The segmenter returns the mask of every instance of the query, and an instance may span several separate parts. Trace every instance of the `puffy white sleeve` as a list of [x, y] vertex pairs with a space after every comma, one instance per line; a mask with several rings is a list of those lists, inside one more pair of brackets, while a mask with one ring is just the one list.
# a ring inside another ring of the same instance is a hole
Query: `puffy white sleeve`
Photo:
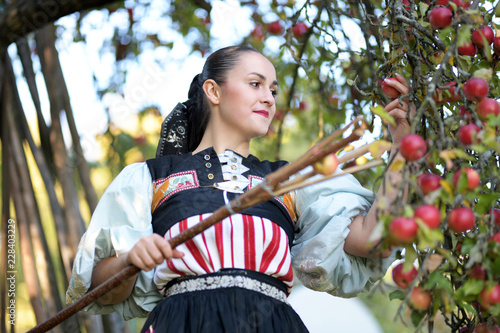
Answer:
[[[130, 250], [141, 237], [152, 234], [151, 215], [152, 187], [152, 181], [150, 173], [145, 163], [136, 163], [125, 167], [109, 186], [101, 198], [93, 214], [88, 228], [80, 241], [73, 266], [71, 280], [66, 295], [66, 304], [71, 304], [83, 296], [90, 288], [93, 267], [104, 258], [120, 255]], [[111, 305], [101, 305], [95, 302], [83, 309], [92, 314], [103, 314], [117, 312], [126, 320], [147, 315], [162, 298], [153, 282], [154, 269], [148, 272], [140, 272], [134, 288], [130, 297], [120, 303]]]
[[375, 194], [365, 188], [349, 173], [296, 191], [296, 209], [299, 217], [296, 225], [295, 240], [292, 247], [292, 264], [297, 278], [308, 288], [319, 291], [324, 291], [336, 296], [347, 297], [352, 297], [364, 291], [368, 291], [376, 281], [383, 277], [388, 267], [394, 260], [394, 256], [384, 259], [369, 259], [350, 255], [344, 252], [344, 244], [349, 231], [349, 225], [354, 217], [360, 215], [366, 215], [375, 198]]

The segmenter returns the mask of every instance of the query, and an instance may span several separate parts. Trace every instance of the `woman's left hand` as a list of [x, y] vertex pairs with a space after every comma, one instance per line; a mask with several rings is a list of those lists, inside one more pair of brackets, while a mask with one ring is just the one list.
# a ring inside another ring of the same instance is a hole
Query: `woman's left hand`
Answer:
[[[407, 119], [407, 114], [410, 109], [413, 116], [415, 110], [415, 106], [413, 103], [409, 106], [409, 98], [403, 98], [400, 102], [398, 97], [385, 106], [385, 110], [395, 119], [396, 126], [389, 124], [389, 131], [391, 135], [394, 146], [398, 146], [401, 139], [411, 131], [411, 126]], [[410, 86], [406, 79], [399, 74], [396, 74], [396, 80], [387, 80], [386, 84], [397, 90], [403, 95], [409, 94], [410, 90]]]

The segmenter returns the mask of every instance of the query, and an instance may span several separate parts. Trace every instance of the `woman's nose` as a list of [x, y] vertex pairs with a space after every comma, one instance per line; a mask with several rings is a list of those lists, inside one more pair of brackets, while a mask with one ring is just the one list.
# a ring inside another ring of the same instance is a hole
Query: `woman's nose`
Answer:
[[262, 100], [263, 102], [268, 104], [272, 106], [275, 102], [275, 99], [272, 91], [268, 90], [266, 90], [263, 94]]

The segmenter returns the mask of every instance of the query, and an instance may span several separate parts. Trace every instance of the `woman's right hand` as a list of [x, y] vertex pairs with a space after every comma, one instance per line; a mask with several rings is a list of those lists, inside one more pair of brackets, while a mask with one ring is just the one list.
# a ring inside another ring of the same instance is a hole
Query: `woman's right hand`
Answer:
[[142, 237], [126, 255], [125, 261], [127, 265], [133, 264], [135, 266], [145, 271], [150, 271], [165, 260], [169, 260], [173, 258], [182, 258], [185, 254], [172, 248], [169, 242], [158, 234], [154, 233], [150, 235]]

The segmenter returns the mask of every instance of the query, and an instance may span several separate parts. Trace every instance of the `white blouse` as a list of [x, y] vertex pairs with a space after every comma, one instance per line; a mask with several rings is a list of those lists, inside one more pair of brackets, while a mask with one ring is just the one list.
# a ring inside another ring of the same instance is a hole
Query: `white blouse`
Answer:
[[[357, 257], [346, 254], [343, 249], [352, 219], [358, 215], [365, 215], [374, 199], [374, 193], [362, 187], [352, 175], [347, 174], [296, 191], [295, 207], [298, 218], [295, 228], [295, 239], [290, 252], [286, 257], [290, 257], [295, 275], [305, 286], [317, 291], [324, 291], [336, 296], [352, 297], [363, 291], [368, 291], [384, 274], [394, 257], [379, 260]], [[87, 292], [90, 286], [93, 267], [102, 259], [112, 256], [118, 256], [130, 250], [141, 237], [152, 234], [151, 215], [151, 204], [153, 197], [153, 182], [146, 163], [136, 163], [128, 166], [116, 177], [106, 190], [94, 212], [88, 228], [80, 242], [74, 263], [72, 276], [66, 295], [67, 304], [73, 303]], [[117, 312], [126, 320], [136, 317], [145, 317], [163, 297], [158, 289], [167, 281], [176, 276], [166, 276], [160, 265], [154, 270], [147, 272], [141, 270], [131, 295], [121, 303], [110, 305], [101, 305], [95, 302], [85, 308], [89, 313], [98, 314]]]

